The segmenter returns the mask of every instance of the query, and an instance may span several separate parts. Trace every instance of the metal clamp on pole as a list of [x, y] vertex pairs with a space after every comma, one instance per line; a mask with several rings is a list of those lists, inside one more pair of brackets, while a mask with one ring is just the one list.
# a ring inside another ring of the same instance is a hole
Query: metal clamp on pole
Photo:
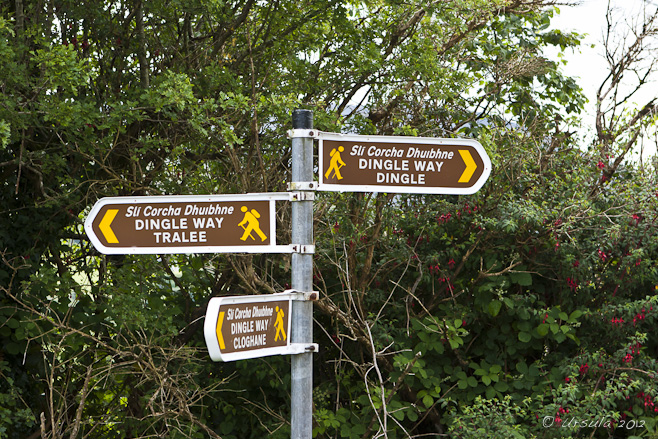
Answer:
[[308, 138], [317, 138], [318, 136], [318, 131], [316, 130], [302, 129], [291, 129], [293, 130], [288, 130], [287, 135], [288, 133], [288, 138], [292, 139], [293, 138], [299, 138], [303, 137]]
[[299, 191], [295, 192], [289, 192], [290, 196], [290, 201], [313, 201], [315, 198], [315, 193], [312, 191]]
[[292, 343], [289, 345], [289, 349], [288, 353], [293, 355], [298, 354], [310, 353], [319, 351], [319, 345], [316, 343]]
[[288, 289], [281, 293], [273, 293], [276, 294], [284, 294], [290, 296], [292, 300], [307, 301], [317, 301], [319, 298], [319, 292], [317, 291], [303, 292], [292, 289]]
[[318, 189], [318, 183], [314, 181], [310, 181], [306, 182], [287, 182], [287, 191], [313, 191]]
[[291, 253], [296, 253], [300, 254], [311, 255], [315, 254], [315, 245], [308, 244], [304, 245], [300, 244], [291, 244], [291, 249], [292, 249]]

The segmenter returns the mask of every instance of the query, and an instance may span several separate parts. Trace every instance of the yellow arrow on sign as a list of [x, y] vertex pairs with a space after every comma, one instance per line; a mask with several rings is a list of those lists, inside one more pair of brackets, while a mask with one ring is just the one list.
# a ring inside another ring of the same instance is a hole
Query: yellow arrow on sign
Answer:
[[476, 164], [472, 157], [471, 153], [467, 150], [458, 150], [466, 166], [465, 170], [457, 182], [462, 183], [468, 183], [470, 180], [473, 174], [477, 168]]
[[108, 209], [106, 213], [100, 223], [99, 226], [100, 231], [101, 231], [108, 243], [119, 243], [117, 238], [110, 226], [117, 214], [119, 210], [117, 209]]
[[223, 323], [225, 312], [219, 312], [219, 315], [217, 323], [216, 332], [220, 348], [221, 349], [225, 349], [225, 345], [223, 337], [221, 331]]

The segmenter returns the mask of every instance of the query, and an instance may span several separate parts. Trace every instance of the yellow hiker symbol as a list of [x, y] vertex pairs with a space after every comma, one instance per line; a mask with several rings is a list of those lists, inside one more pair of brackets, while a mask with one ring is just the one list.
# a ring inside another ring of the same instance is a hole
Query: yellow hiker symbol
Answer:
[[329, 168], [325, 174], [325, 178], [329, 179], [332, 171], [333, 171], [335, 176], [337, 180], [344, 179], [340, 173], [340, 169], [345, 166], [345, 164], [341, 157], [340, 153], [344, 152], [344, 146], [339, 146], [337, 151], [334, 147], [330, 153], [331, 158]]
[[275, 307], [276, 314], [276, 318], [274, 326], [276, 330], [274, 341], [278, 341], [281, 334], [281, 340], [284, 341], [286, 340], [286, 334], [284, 328], [284, 311], [277, 306]]
[[260, 228], [258, 218], [260, 218], [259, 212], [255, 209], [248, 210], [247, 206], [242, 206], [241, 211], [245, 214], [243, 219], [238, 225], [244, 229], [244, 233], [240, 239], [245, 242], [249, 238], [254, 240], [256, 239], [252, 236], [252, 232], [256, 232], [263, 243], [267, 238], [267, 237]]

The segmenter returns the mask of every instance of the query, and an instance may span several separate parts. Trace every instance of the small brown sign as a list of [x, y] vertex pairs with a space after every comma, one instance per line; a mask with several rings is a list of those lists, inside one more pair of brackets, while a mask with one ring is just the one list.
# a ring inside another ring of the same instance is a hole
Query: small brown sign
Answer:
[[222, 354], [247, 351], [258, 349], [287, 346], [289, 334], [288, 322], [289, 318], [289, 301], [284, 300], [275, 302], [259, 302], [243, 304], [224, 304], [220, 305], [216, 329], [218, 341]]
[[363, 191], [417, 193], [469, 194], [477, 191], [485, 182], [491, 172], [491, 163], [483, 148], [478, 142], [468, 139], [443, 139], [404, 137], [343, 135], [330, 133], [320, 133], [320, 190], [343, 191]]
[[298, 293], [288, 292], [268, 295], [216, 297], [209, 301], [206, 313], [204, 327], [204, 336], [210, 357], [214, 361], [231, 361], [275, 355], [286, 355], [303, 352], [302, 346], [290, 342], [292, 300]]
[[275, 224], [273, 216], [273, 200], [265, 196], [255, 199], [247, 195], [237, 196], [177, 196], [128, 198], [122, 197], [102, 199], [95, 205], [85, 223], [87, 233], [97, 249], [104, 253], [183, 253], [268, 251], [268, 247], [275, 247]]

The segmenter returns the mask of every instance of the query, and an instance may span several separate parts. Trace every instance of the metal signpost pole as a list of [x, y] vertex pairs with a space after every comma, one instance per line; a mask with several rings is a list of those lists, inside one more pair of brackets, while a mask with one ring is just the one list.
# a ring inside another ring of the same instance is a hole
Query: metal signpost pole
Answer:
[[[293, 134], [292, 139], [292, 175], [290, 189], [311, 195], [299, 198], [302, 200], [292, 201], [292, 243], [303, 248], [313, 249], [313, 192], [315, 185], [313, 181], [313, 112], [309, 110], [295, 110], [292, 115]], [[310, 352], [291, 356], [291, 439], [312, 439], [312, 401], [313, 353]], [[292, 301], [291, 343], [312, 343], [313, 305], [312, 301]], [[312, 292], [313, 260], [312, 250], [302, 250], [292, 254], [291, 289], [303, 292]]]

